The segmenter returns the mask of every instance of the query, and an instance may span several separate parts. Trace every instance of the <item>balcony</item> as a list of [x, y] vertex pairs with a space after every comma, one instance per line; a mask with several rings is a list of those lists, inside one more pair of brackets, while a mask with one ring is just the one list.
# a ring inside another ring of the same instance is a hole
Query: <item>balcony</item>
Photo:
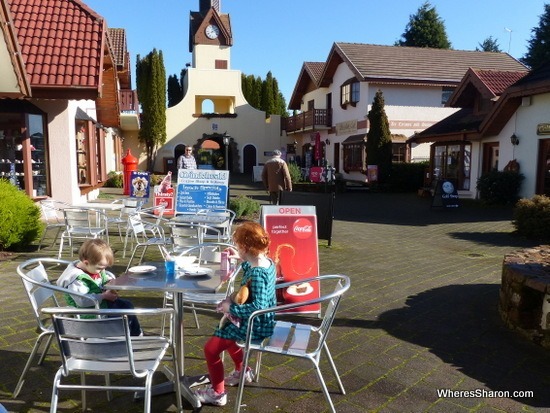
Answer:
[[332, 125], [332, 109], [312, 109], [293, 116], [283, 119], [282, 125], [282, 129], [286, 131], [287, 134], [315, 130], [329, 129]]
[[132, 113], [136, 114], [139, 113], [139, 102], [137, 96], [137, 90], [123, 89], [119, 91], [120, 95], [120, 109], [122, 113]]

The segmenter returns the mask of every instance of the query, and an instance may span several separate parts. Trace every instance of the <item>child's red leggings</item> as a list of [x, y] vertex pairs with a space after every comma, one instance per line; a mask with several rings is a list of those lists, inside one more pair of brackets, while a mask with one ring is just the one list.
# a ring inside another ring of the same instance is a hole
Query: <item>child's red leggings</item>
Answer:
[[224, 380], [224, 366], [220, 356], [223, 351], [227, 351], [235, 365], [235, 370], [240, 371], [242, 367], [243, 355], [242, 349], [237, 345], [235, 341], [214, 336], [212, 336], [206, 343], [204, 347], [204, 352], [211, 383], [214, 390], [218, 393], [222, 393], [225, 391]]

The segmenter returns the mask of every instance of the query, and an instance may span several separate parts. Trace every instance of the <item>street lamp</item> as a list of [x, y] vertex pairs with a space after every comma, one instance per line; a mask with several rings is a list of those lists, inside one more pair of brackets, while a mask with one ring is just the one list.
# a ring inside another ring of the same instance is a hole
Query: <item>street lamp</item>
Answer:
[[224, 133], [222, 140], [223, 138], [223, 143], [225, 147], [225, 169], [229, 171], [228, 153], [229, 144], [230, 140], [231, 137], [229, 135], [225, 134]]

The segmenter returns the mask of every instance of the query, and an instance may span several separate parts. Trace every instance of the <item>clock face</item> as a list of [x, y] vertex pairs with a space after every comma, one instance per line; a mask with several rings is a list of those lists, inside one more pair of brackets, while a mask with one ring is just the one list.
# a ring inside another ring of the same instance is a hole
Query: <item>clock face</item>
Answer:
[[205, 33], [208, 38], [213, 39], [217, 38], [219, 34], [219, 28], [215, 25], [210, 24], [212, 25], [208, 25], [205, 30]]

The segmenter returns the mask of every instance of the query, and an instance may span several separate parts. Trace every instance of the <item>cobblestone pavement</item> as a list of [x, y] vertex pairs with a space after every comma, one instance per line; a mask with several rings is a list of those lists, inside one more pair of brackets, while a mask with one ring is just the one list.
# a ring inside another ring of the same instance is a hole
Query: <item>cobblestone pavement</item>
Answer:
[[[344, 298], [328, 342], [346, 389], [346, 395], [340, 395], [327, 364], [321, 363], [337, 411], [344, 413], [367, 412], [550, 412], [550, 353], [507, 329], [500, 320], [497, 307], [502, 259], [507, 252], [534, 244], [512, 235], [510, 208], [484, 208], [465, 200], [457, 210], [430, 209], [430, 200], [411, 194], [386, 194], [355, 191], [337, 195], [331, 248], [325, 241], [320, 241], [320, 267], [322, 273], [344, 273], [352, 278], [352, 287]], [[55, 247], [48, 247], [37, 253], [35, 247], [0, 263], [3, 287], [0, 291], [2, 314], [0, 322], [0, 359], [3, 370], [0, 380], [0, 402], [11, 412], [49, 412], [51, 381], [60, 362], [53, 345], [43, 366], [34, 366], [18, 399], [12, 399], [11, 394], [36, 338], [31, 310], [15, 271], [18, 263], [30, 257], [57, 255]], [[265, 356], [260, 381], [246, 386], [243, 412], [325, 412], [327, 407], [313, 371], [301, 361]], [[215, 316], [200, 315], [201, 328], [195, 329], [191, 321], [186, 331], [186, 369], [191, 375], [206, 372], [201, 347], [219, 319]], [[130, 394], [116, 393], [110, 403], [102, 393], [95, 393], [89, 400], [89, 412], [141, 412], [143, 407]], [[244, 194], [267, 203], [267, 195], [259, 186], [240, 176], [231, 186], [231, 195]], [[62, 392], [59, 412], [81, 411], [79, 393]], [[153, 412], [176, 411], [172, 394], [153, 398]], [[137, 306], [161, 306], [161, 298], [127, 293]], [[231, 412], [237, 389], [229, 388], [229, 403], [224, 407], [203, 407], [202, 412]], [[120, 241], [113, 235], [112, 239], [117, 259], [114, 272], [121, 271], [127, 262], [122, 258]], [[458, 397], [441, 394], [450, 390], [472, 392]], [[513, 391], [532, 392], [527, 398]]]

